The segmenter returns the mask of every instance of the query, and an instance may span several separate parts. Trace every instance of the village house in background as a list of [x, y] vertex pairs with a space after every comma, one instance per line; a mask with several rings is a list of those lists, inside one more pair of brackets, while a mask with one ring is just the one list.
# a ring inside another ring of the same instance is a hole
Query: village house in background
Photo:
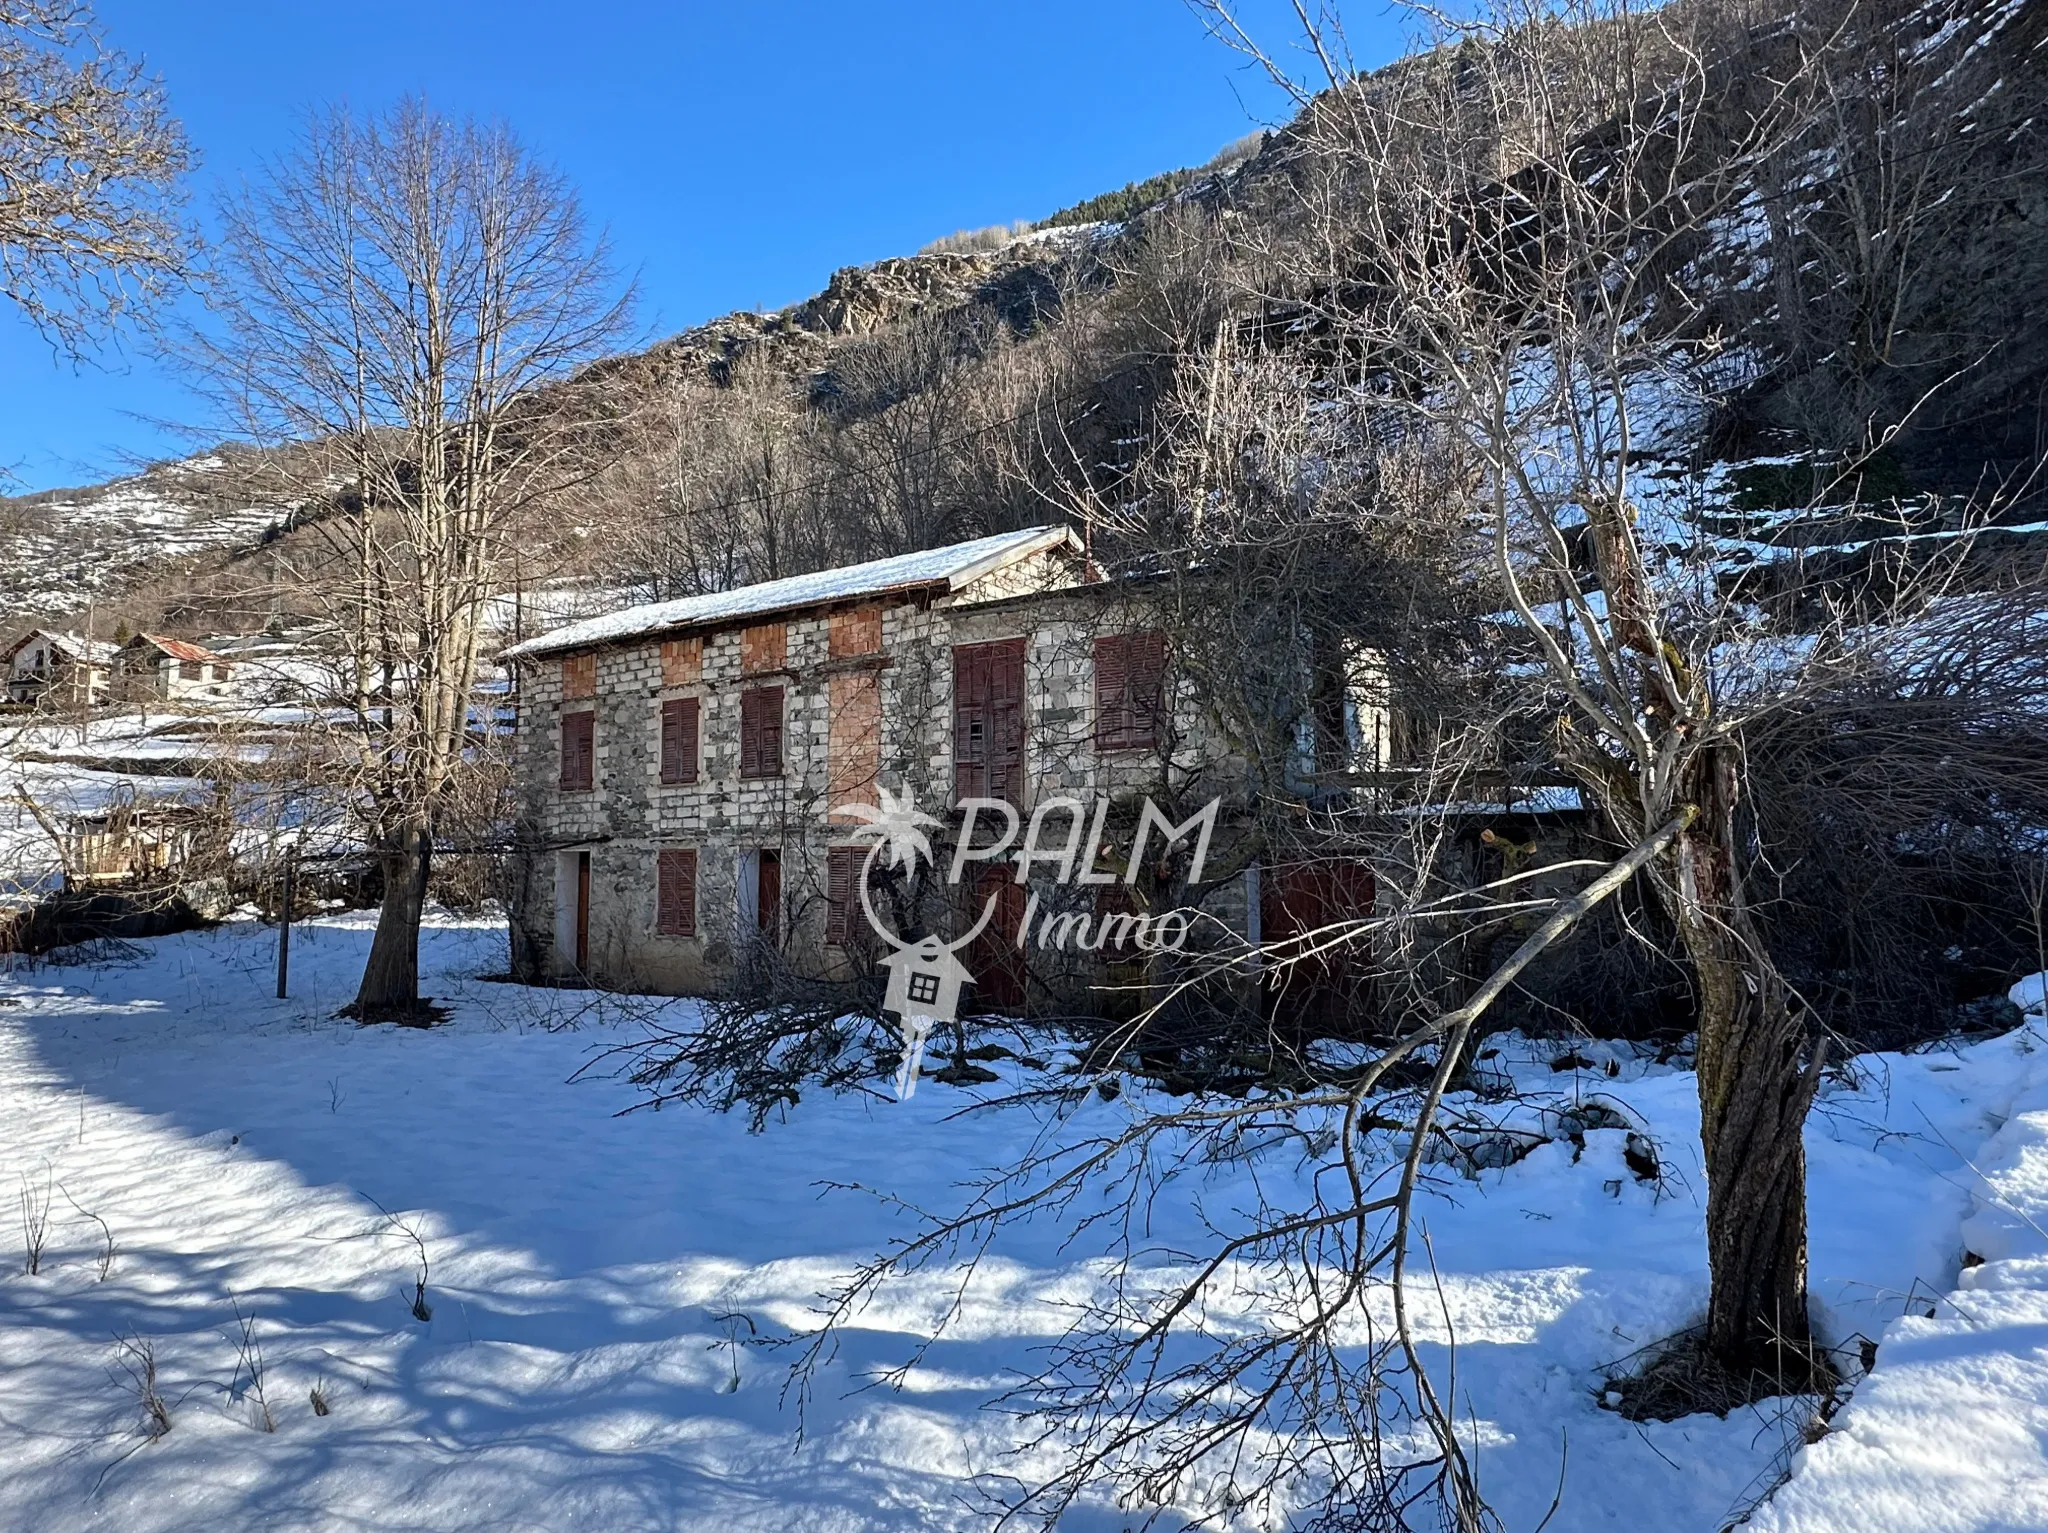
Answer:
[[[1138, 584], [1100, 579], [1071, 530], [1040, 528], [616, 613], [563, 627], [505, 652], [519, 676], [520, 865], [512, 914], [515, 971], [522, 979], [670, 993], [711, 992], [764, 945], [802, 972], [843, 975], [875, 961], [855, 887], [867, 845], [842, 805], [875, 802], [878, 784], [912, 792], [919, 810], [941, 817], [965, 797], [1001, 799], [1024, 813], [1053, 795], [1126, 801], [1152, 791], [1168, 764], [1192, 771], [1219, 755], [1192, 700], [1173, 683], [1166, 641]], [[1032, 893], [1006, 861], [969, 866], [961, 909], [978, 913], [992, 894], [998, 906], [986, 932], [963, 953], [980, 1010], [1024, 1005], [1028, 956], [1014, 939]], [[1256, 938], [1262, 915], [1255, 867], [1210, 896], [1203, 908], [1241, 935]], [[1082, 890], [1094, 912], [1129, 897], [1119, 884]], [[1371, 751], [1387, 736], [1383, 711], [1364, 720]], [[1050, 845], [1065, 838], [1064, 818], [1042, 837]]]
[[75, 634], [33, 629], [16, 639], [5, 652], [7, 700], [13, 703], [67, 709], [97, 706], [108, 699], [110, 666], [116, 653], [114, 645]]
[[209, 874], [218, 875], [225, 860], [227, 834], [224, 817], [216, 806], [166, 797], [151, 801], [120, 800], [100, 811], [71, 817], [60, 842], [66, 889], [79, 890], [118, 885], [157, 886], [183, 894], [179, 879], [189, 880], [192, 870], [203, 866]]
[[131, 703], [217, 701], [231, 697], [232, 663], [211, 650], [194, 643], [156, 634], [140, 633], [118, 648], [112, 659], [112, 700]]

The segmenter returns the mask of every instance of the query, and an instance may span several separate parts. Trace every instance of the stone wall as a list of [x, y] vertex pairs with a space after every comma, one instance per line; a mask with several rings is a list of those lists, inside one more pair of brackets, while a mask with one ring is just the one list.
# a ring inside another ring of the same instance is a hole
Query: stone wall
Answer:
[[[827, 850], [853, 844], [858, 821], [832, 812], [850, 800], [872, 802], [877, 783], [943, 818], [953, 800], [952, 646], [1016, 638], [1025, 640], [1026, 768], [1023, 813], [1053, 797], [1144, 792], [1171, 764], [1190, 771], [1203, 759], [1201, 720], [1186, 698], [1177, 699], [1169, 749], [1097, 753], [1094, 743], [1094, 637], [1143, 620], [1090, 589], [1018, 596], [1012, 575], [951, 598], [886, 600], [777, 622], [780, 644], [759, 625], [679, 640], [635, 641], [522, 667], [517, 757], [525, 853], [514, 914], [516, 967], [524, 979], [575, 978], [567, 928], [558, 930], [557, 879], [573, 876], [576, 855], [591, 856], [588, 979], [609, 988], [707, 994], [729, 979], [748, 939], [739, 876], [747, 855], [769, 847], [781, 855], [783, 950], [803, 972], [846, 974], [851, 958], [825, 941]], [[783, 773], [766, 779], [741, 776], [740, 696], [756, 685], [784, 688]], [[696, 934], [675, 937], [656, 932], [656, 856], [667, 846], [697, 849]], [[678, 696], [699, 698], [700, 759], [695, 783], [660, 782], [660, 704]], [[584, 791], [558, 787], [563, 715], [586, 708], [595, 712], [593, 786]], [[1226, 891], [1216, 912], [1242, 930], [1243, 901]], [[1055, 891], [1035, 879], [1047, 909], [1078, 891]]]

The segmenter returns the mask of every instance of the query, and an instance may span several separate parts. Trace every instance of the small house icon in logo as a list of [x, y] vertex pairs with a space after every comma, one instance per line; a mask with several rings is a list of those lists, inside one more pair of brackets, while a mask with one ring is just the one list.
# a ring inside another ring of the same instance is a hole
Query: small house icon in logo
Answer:
[[997, 900], [991, 895], [971, 930], [948, 944], [933, 933], [913, 942], [900, 939], [877, 914], [868, 896], [868, 869], [885, 848], [893, 865], [909, 869], [932, 862], [931, 847], [922, 827], [941, 823], [917, 811], [910, 793], [897, 796], [883, 788], [880, 805], [846, 804], [834, 812], [866, 822], [856, 834], [870, 843], [856, 880], [858, 899], [872, 929], [892, 952], [880, 962], [889, 972], [882, 1009], [896, 1013], [905, 1048], [895, 1081], [899, 1099], [914, 1093], [924, 1045], [935, 1024], [956, 1020], [961, 987], [974, 977], [956, 955], [979, 937], [993, 916]]
[[883, 1007], [907, 1021], [949, 1022], [957, 1015], [960, 987], [971, 979], [971, 973], [956, 957], [952, 948], [932, 934], [913, 944], [897, 947], [881, 964], [890, 971]]

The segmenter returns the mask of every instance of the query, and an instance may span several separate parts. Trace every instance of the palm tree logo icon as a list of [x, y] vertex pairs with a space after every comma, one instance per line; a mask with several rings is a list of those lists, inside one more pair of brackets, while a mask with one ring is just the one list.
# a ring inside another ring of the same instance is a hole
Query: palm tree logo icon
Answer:
[[957, 1016], [959, 991], [973, 976], [956, 955], [979, 936], [994, 915], [995, 895], [989, 896], [980, 917], [965, 935], [948, 943], [931, 933], [912, 943], [900, 939], [876, 913], [869, 897], [868, 876], [878, 856], [885, 853], [890, 866], [911, 870], [934, 863], [933, 850], [925, 829], [942, 823], [918, 810], [908, 789], [899, 797], [882, 787], [879, 806], [844, 804], [833, 812], [864, 822], [855, 835], [869, 844], [857, 875], [860, 904], [871, 928], [893, 951], [882, 963], [890, 972], [882, 1008], [895, 1013], [905, 1048], [894, 1081], [899, 1100], [913, 1095], [930, 1029]]
[[937, 828], [942, 822], [917, 810], [912, 794], [906, 789], [900, 799], [886, 786], [879, 789], [879, 807], [861, 803], [842, 804], [832, 814], [864, 821], [854, 835], [870, 843], [868, 858], [871, 862], [877, 852], [887, 851], [889, 864], [899, 868], [912, 868], [933, 862], [933, 851], [924, 827]]

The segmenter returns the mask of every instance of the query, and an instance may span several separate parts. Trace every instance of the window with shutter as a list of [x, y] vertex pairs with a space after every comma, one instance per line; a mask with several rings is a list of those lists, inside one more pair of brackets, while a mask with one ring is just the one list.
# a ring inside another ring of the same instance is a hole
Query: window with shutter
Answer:
[[956, 798], [979, 796], [1020, 803], [1023, 785], [1024, 691], [1024, 642], [1023, 638], [954, 647], [954, 750]]
[[687, 937], [696, 934], [696, 901], [697, 851], [693, 849], [670, 848], [659, 851], [657, 861], [657, 901], [656, 930], [659, 935]]
[[693, 783], [698, 780], [700, 700], [695, 698], [665, 700], [661, 706], [660, 782], [665, 785]]
[[560, 787], [565, 790], [586, 790], [594, 787], [594, 712], [588, 710], [563, 715], [561, 721], [561, 746]]
[[784, 689], [779, 686], [747, 689], [741, 695], [741, 752], [740, 775], [744, 778], [779, 777], [783, 772], [783, 731]]
[[858, 885], [866, 854], [864, 846], [828, 848], [826, 942], [841, 947], [854, 945], [863, 929], [864, 915], [860, 909]]
[[1165, 657], [1163, 634], [1155, 632], [1099, 637], [1094, 646], [1097, 747], [1106, 750], [1134, 749], [1157, 745], [1163, 716]]

